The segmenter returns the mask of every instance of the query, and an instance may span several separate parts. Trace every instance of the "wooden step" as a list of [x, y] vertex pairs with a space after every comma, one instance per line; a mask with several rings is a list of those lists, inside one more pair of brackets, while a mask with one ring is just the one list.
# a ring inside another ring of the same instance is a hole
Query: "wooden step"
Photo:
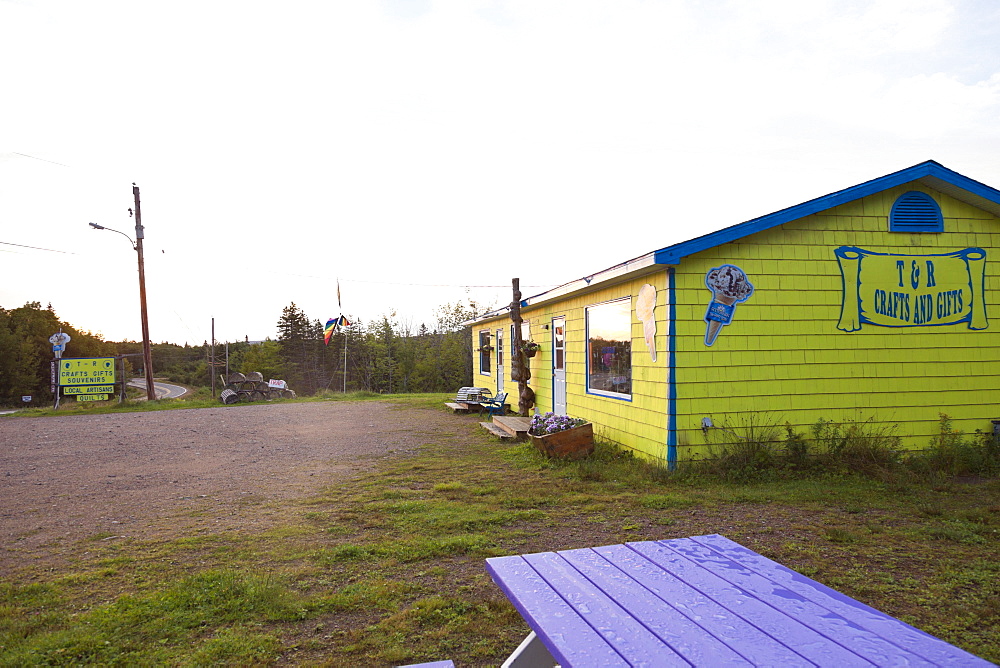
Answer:
[[527, 437], [527, 433], [530, 427], [530, 418], [515, 416], [493, 416], [493, 424], [506, 432], [512, 437], [518, 440], [525, 440]]
[[491, 422], [479, 422], [480, 426], [498, 438], [505, 440], [515, 440], [515, 436]]
[[455, 413], [469, 413], [472, 407], [465, 403], [461, 402], [445, 402], [445, 405], [449, 408]]

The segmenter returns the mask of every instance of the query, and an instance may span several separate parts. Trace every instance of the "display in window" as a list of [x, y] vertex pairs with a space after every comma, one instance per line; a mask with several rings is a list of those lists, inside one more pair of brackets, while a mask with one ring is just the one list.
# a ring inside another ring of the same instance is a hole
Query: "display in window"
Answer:
[[588, 389], [593, 392], [626, 397], [631, 395], [631, 335], [632, 315], [631, 298], [589, 307], [587, 309], [588, 343]]

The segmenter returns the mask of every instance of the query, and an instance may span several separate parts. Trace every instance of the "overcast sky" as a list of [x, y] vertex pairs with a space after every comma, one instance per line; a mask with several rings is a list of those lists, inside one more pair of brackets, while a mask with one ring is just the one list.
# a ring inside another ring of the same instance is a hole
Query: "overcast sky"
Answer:
[[336, 280], [340, 279], [344, 312], [370, 321], [395, 311], [403, 322], [432, 324], [434, 307], [470, 297], [493, 306], [510, 302], [510, 278], [520, 277], [525, 297], [668, 245], [784, 208], [930, 159], [994, 187], [1000, 187], [1000, 3], [990, 0], [607, 1], [354, 0], [337, 2], [0, 0], [0, 306], [11, 309], [33, 300], [52, 305], [60, 319], [113, 340], [141, 339], [136, 258], [124, 236], [88, 228], [91, 221], [134, 235], [132, 182], [141, 187], [151, 339], [196, 345], [210, 338], [213, 316], [218, 340], [274, 338], [282, 308], [295, 301], [314, 320], [338, 315]]

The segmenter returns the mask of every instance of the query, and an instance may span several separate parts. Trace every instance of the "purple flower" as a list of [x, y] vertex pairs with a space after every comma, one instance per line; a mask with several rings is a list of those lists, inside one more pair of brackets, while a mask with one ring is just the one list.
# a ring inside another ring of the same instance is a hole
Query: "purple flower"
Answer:
[[574, 418], [564, 415], [558, 415], [552, 412], [533, 415], [529, 424], [529, 433], [538, 436], [550, 434], [569, 429], [585, 424], [588, 421], [578, 418]]

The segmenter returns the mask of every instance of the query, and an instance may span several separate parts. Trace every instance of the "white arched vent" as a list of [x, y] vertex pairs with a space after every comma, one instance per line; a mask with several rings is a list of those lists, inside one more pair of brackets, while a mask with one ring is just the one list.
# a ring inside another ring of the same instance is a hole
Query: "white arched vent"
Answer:
[[908, 232], [943, 232], [943, 217], [939, 206], [933, 198], [925, 193], [917, 191], [909, 191], [898, 198], [893, 205], [889, 219], [889, 231]]

